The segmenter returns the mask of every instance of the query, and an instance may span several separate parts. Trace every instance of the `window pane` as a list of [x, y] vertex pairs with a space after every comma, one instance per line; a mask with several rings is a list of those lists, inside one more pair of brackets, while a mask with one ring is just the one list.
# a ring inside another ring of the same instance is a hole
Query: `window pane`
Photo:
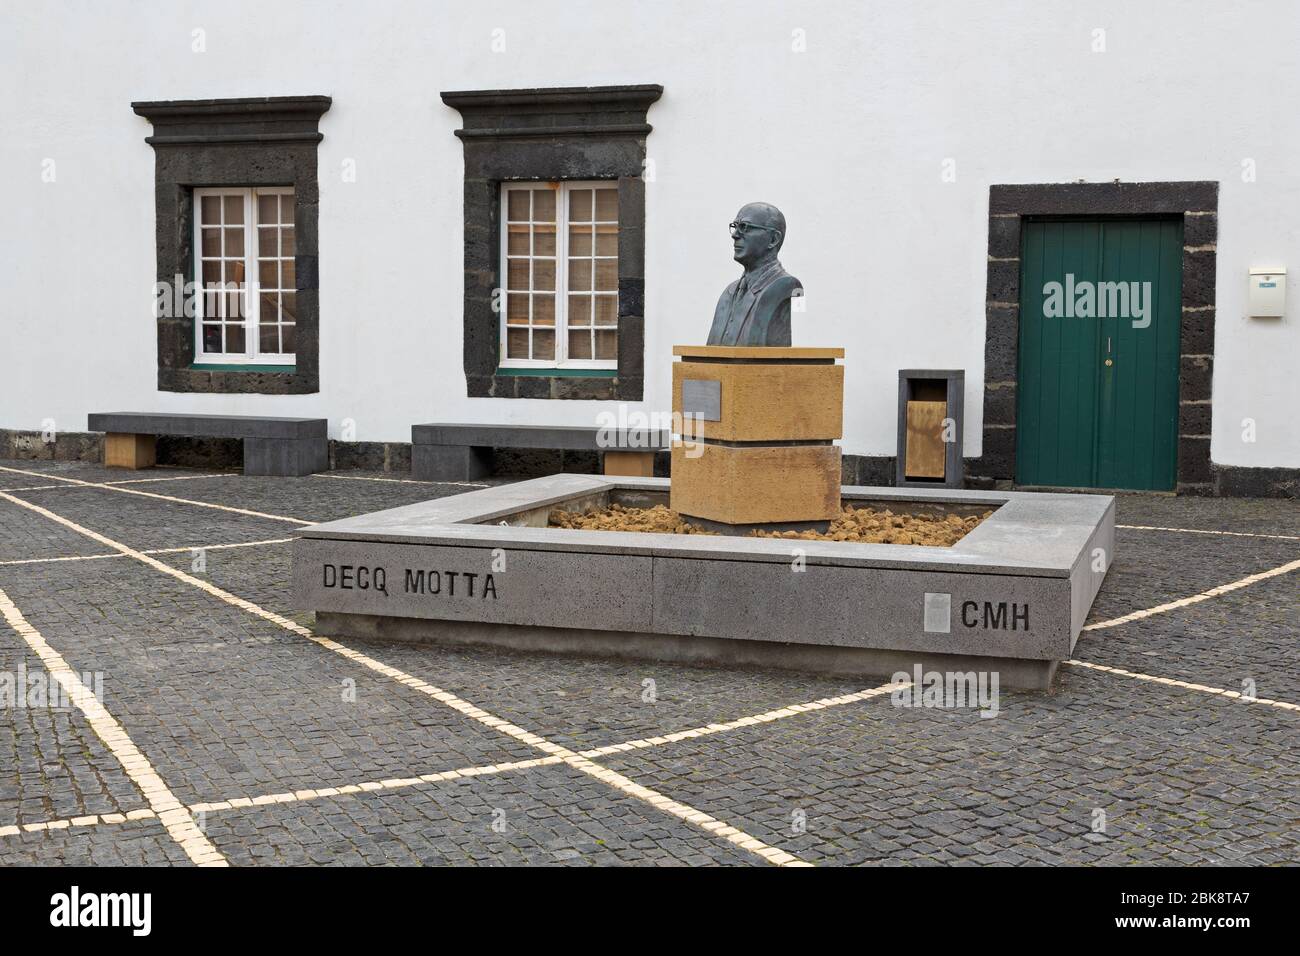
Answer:
[[524, 189], [513, 189], [508, 191], [508, 220], [513, 221], [529, 221], [529, 198], [530, 190]]
[[201, 206], [200, 219], [203, 224], [219, 225], [221, 221], [220, 210], [220, 197], [214, 196], [203, 196], [201, 199]]
[[[295, 223], [295, 211], [294, 194], [291, 192], [280, 195], [280, 223], [291, 225]], [[285, 351], [292, 351], [286, 348]]]
[[590, 256], [592, 252], [592, 238], [590, 226], [576, 226], [569, 229], [569, 255], [574, 256]]
[[555, 191], [548, 188], [533, 190], [533, 213], [532, 217], [535, 222], [553, 223], [555, 219]]
[[278, 205], [278, 195], [273, 194], [269, 195], [258, 195], [258, 224], [275, 224], [279, 222]]
[[513, 293], [507, 296], [507, 324], [527, 324], [529, 320], [529, 295]]
[[588, 189], [570, 191], [570, 220], [576, 222], [590, 222], [592, 210], [592, 190]]
[[228, 291], [226, 294], [226, 308], [225, 317], [228, 319], [238, 319], [245, 316], [241, 293], [237, 291]]
[[591, 331], [584, 329], [569, 332], [569, 357], [573, 359], [592, 359]]
[[296, 289], [296, 264], [293, 258], [284, 259], [280, 262], [281, 274], [281, 287], [287, 289]]
[[535, 329], [533, 333], [533, 351], [532, 358], [542, 360], [554, 360], [555, 354], [555, 334], [553, 330]]
[[508, 229], [508, 254], [512, 256], [525, 256], [530, 253], [528, 226], [510, 225]]
[[220, 229], [205, 229], [201, 230], [202, 241], [201, 242], [202, 249], [201, 254], [204, 256], [212, 256], [216, 257], [221, 255], [220, 241]]
[[278, 255], [277, 229], [273, 228], [260, 228], [258, 232], [259, 256], [272, 258]]
[[527, 328], [513, 328], [507, 330], [507, 357], [514, 359], [528, 359], [528, 340], [529, 332]]
[[292, 228], [281, 228], [280, 255], [283, 257], [292, 257], [296, 255], [295, 238], [295, 230]]
[[242, 228], [228, 228], [224, 230], [224, 256], [229, 257], [241, 257], [245, 254], [244, 249], [244, 232]]
[[555, 289], [555, 261], [551, 259], [533, 259], [533, 286], [534, 290], [551, 291]]
[[246, 352], [244, 327], [240, 325], [226, 325], [226, 352], [233, 353], [241, 354]]
[[601, 226], [597, 228], [596, 245], [596, 255], [601, 256], [617, 256], [618, 250], [618, 235], [616, 226]]
[[222, 344], [221, 335], [221, 326], [217, 324], [205, 324], [203, 326], [203, 343], [202, 348], [205, 353], [220, 353]]
[[296, 325], [292, 324], [285, 324], [280, 326], [281, 338], [281, 349], [284, 354], [293, 354], [296, 350]]
[[616, 291], [618, 287], [617, 259], [597, 259], [595, 263], [596, 289], [603, 291]]
[[227, 260], [225, 263], [225, 280], [228, 284], [232, 284], [242, 287], [246, 280], [245, 273], [245, 261], [241, 259], [239, 260]]
[[587, 291], [592, 288], [591, 283], [592, 276], [591, 259], [569, 259], [569, 289], [576, 291]]
[[556, 252], [556, 235], [554, 226], [541, 225], [534, 228], [533, 239], [533, 254], [540, 256], [554, 256]]
[[279, 327], [275, 325], [261, 327], [259, 333], [259, 351], [262, 353], [277, 353], [279, 350]]
[[292, 291], [280, 292], [281, 317], [282, 321], [296, 321], [297, 316], [296, 299], [296, 293]]
[[[215, 292], [211, 291], [206, 291], [204, 296], [203, 309], [203, 315], [211, 318], [215, 318], [219, 317], [220, 301], [221, 296]], [[219, 288], [218, 284], [213, 283], [205, 287], [206, 290], [210, 290]]]
[[244, 220], [243, 210], [244, 200], [243, 195], [233, 195], [224, 197], [224, 223], [228, 225], [235, 224], [243, 224]]
[[205, 284], [221, 281], [221, 262], [217, 260], [215, 261], [204, 261], [202, 265], [202, 280]]
[[591, 321], [591, 296], [569, 295], [568, 300], [568, 325], [573, 326], [588, 326]]
[[529, 261], [525, 259], [508, 259], [508, 280], [507, 289], [512, 290], [527, 290], [529, 286]]
[[555, 322], [555, 297], [551, 295], [533, 295], [533, 315], [532, 320], [534, 325], [548, 325], [553, 326]]
[[599, 330], [595, 331], [595, 358], [599, 360], [613, 360], [617, 358], [617, 332], [610, 330], [606, 331]]
[[594, 296], [595, 324], [600, 325], [612, 326], [617, 325], [617, 296]]
[[278, 263], [273, 260], [259, 260], [259, 281], [262, 287], [266, 289], [274, 289], [279, 288], [278, 269]]
[[595, 219], [599, 221], [618, 221], [618, 194], [617, 189], [596, 189], [595, 194]]
[[279, 320], [277, 295], [273, 294], [262, 294], [259, 298], [260, 305], [259, 318], [259, 324], [274, 324]]

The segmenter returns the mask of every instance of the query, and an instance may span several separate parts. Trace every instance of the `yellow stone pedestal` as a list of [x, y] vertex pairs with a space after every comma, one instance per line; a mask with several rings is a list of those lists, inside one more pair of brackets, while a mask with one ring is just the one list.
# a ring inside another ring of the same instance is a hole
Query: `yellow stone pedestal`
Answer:
[[840, 512], [840, 448], [832, 443], [842, 435], [843, 366], [835, 364], [844, 349], [705, 346], [676, 346], [673, 353], [681, 359], [673, 365], [673, 412], [682, 416], [682, 440], [675, 441], [672, 450], [671, 508], [685, 515], [735, 525], [828, 521]]

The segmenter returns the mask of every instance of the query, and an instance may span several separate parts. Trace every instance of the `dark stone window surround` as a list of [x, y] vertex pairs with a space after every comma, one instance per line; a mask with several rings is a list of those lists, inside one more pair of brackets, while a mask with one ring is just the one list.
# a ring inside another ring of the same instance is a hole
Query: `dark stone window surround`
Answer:
[[1021, 225], [1026, 216], [1097, 216], [1134, 217], [1181, 214], [1183, 221], [1177, 492], [1195, 494], [1214, 493], [1215, 474], [1210, 461], [1211, 401], [1214, 343], [1218, 183], [1211, 181], [1181, 182], [1028, 184], [990, 186], [987, 277], [983, 433], [982, 457], [968, 460], [968, 474], [986, 479], [1015, 480]]
[[158, 390], [178, 392], [298, 394], [319, 392], [318, 204], [317, 153], [319, 117], [331, 107], [327, 95], [177, 101], [133, 102], [132, 109], [153, 124], [155, 134], [145, 139], [154, 148], [157, 280], [171, 284], [178, 273], [194, 281], [192, 190], [197, 187], [293, 186], [295, 193], [295, 218], [297, 303], [296, 362], [293, 371], [211, 369], [195, 365], [195, 321], [184, 316], [158, 319]]
[[[661, 85], [442, 92], [443, 102], [461, 113], [464, 127], [456, 132], [464, 148], [464, 366], [468, 396], [549, 399], [641, 400], [644, 381], [644, 239], [645, 192], [642, 177], [648, 133], [647, 110], [663, 94]], [[492, 309], [493, 290], [499, 286], [499, 187], [504, 180], [553, 180], [617, 180], [619, 195], [619, 304], [617, 373], [589, 370], [515, 374], [499, 369], [499, 314]]]

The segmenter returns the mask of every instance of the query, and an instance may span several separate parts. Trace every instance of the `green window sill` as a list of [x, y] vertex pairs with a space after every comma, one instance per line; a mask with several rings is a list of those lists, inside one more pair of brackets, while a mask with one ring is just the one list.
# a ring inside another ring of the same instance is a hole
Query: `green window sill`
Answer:
[[262, 372], [269, 373], [296, 373], [296, 366], [292, 365], [240, 364], [223, 364], [193, 363], [188, 367], [193, 370], [208, 371]]
[[560, 377], [613, 378], [618, 374], [616, 369], [561, 368], [498, 368], [495, 374], [503, 376]]

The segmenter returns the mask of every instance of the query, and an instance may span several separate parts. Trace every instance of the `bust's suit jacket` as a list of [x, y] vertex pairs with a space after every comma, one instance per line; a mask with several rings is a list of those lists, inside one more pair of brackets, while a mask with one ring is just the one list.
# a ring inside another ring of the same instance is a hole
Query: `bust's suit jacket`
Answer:
[[[755, 274], [736, 280], [727, 286], [718, 300], [707, 344], [743, 346], [787, 346], [791, 345], [790, 322], [790, 298], [797, 291], [803, 290], [800, 281], [787, 273], [776, 259]], [[741, 290], [742, 281], [747, 287]]]

